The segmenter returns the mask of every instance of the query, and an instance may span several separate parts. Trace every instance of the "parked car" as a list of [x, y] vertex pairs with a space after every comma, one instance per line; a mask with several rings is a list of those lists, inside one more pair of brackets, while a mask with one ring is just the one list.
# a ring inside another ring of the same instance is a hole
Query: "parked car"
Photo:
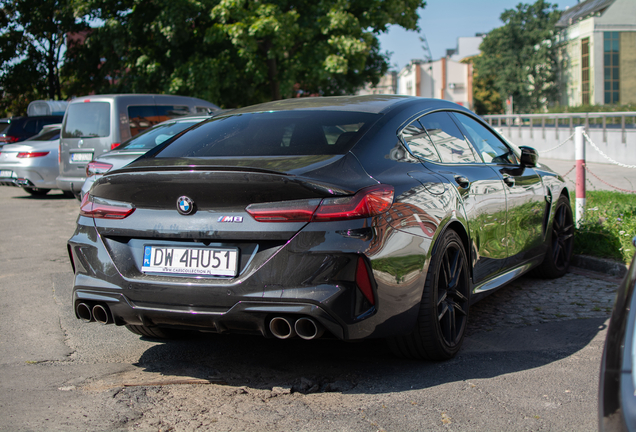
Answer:
[[58, 172], [58, 149], [61, 124], [46, 125], [39, 134], [20, 143], [6, 145], [0, 149], [0, 185], [21, 187], [28, 193], [32, 195], [45, 195], [52, 189], [56, 189], [56, 179]]
[[211, 117], [211, 115], [203, 116], [191, 116], [173, 119], [160, 123], [130, 139], [114, 150], [105, 153], [89, 163], [86, 168], [86, 175], [87, 177], [81, 190], [81, 198], [87, 193], [94, 182], [104, 174], [112, 170], [118, 169], [126, 165], [156, 146], [175, 136], [175, 135], [196, 124]]
[[223, 333], [256, 333], [269, 337], [315, 339], [322, 336], [348, 340], [385, 337], [396, 355], [421, 359], [448, 359], [456, 355], [463, 342], [470, 304], [531, 269], [546, 278], [565, 275], [571, 259], [574, 229], [567, 185], [559, 175], [538, 164], [538, 153], [529, 147], [513, 148], [469, 110], [448, 101], [390, 95], [344, 97], [291, 99], [242, 108], [207, 120], [151, 150], [127, 166], [100, 177], [82, 200], [76, 231], [67, 244], [74, 273], [73, 308], [79, 319], [124, 325], [134, 333], [151, 337], [170, 337], [175, 329], [194, 329]]
[[38, 134], [42, 129], [46, 125], [61, 123], [63, 119], [63, 115], [49, 115], [45, 116], [38, 116], [28, 117], [24, 116], [0, 119], [0, 149], [4, 145], [23, 141]]
[[200, 99], [189, 97], [165, 95], [131, 94], [117, 94], [113, 95], [96, 95], [79, 97], [70, 102], [64, 118], [60, 144], [60, 162], [57, 186], [64, 191], [69, 191], [79, 196], [81, 188], [86, 178], [85, 172], [87, 163], [106, 152], [114, 149], [132, 137], [156, 124], [171, 118], [196, 114], [206, 114], [220, 109], [215, 105]]
[[[629, 431], [636, 431], [636, 330], [636, 297], [634, 291], [636, 280], [636, 260], [632, 259], [629, 269], [618, 289], [608, 329], [601, 365], [599, 392], [599, 431], [604, 432]], [[636, 236], [631, 242], [636, 246]]]

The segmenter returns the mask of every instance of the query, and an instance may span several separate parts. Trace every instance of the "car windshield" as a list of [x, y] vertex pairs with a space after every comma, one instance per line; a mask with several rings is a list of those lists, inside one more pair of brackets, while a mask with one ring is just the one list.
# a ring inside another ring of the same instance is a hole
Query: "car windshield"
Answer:
[[5, 133], [8, 128], [9, 128], [10, 124], [9, 122], [0, 122], [0, 134], [1, 134]]
[[160, 124], [141, 133], [124, 143], [115, 150], [119, 151], [129, 151], [148, 150], [162, 143], [188, 128], [201, 121], [200, 119], [198, 120], [194, 119], [190, 121], [179, 121], [164, 123]]
[[169, 158], [189, 157], [193, 158], [220, 157], [295, 155], [320, 155], [343, 154], [350, 150], [357, 140], [381, 115], [377, 114], [339, 111], [305, 111], [297, 110], [239, 114], [217, 117], [199, 124], [187, 133], [170, 143], [152, 157]]

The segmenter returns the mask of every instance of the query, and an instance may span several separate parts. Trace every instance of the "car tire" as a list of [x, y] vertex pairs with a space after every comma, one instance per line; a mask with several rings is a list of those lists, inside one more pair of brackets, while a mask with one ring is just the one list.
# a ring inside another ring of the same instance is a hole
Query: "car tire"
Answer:
[[65, 190], [61, 192], [63, 192], [63, 196], [69, 198], [75, 198], [75, 194], [71, 191], [67, 191]]
[[388, 341], [392, 351], [400, 357], [428, 360], [447, 360], [455, 356], [461, 347], [467, 325], [470, 293], [468, 262], [462, 240], [454, 230], [447, 230], [436, 243], [428, 269], [416, 325], [411, 334], [393, 338]]
[[23, 188], [26, 192], [33, 196], [43, 196], [47, 194], [50, 190], [51, 189], [33, 188]]
[[564, 195], [559, 197], [556, 205], [550, 234], [549, 245], [542, 263], [534, 271], [535, 275], [544, 278], [557, 278], [561, 277], [567, 273], [572, 258], [574, 241], [574, 224], [570, 202]]

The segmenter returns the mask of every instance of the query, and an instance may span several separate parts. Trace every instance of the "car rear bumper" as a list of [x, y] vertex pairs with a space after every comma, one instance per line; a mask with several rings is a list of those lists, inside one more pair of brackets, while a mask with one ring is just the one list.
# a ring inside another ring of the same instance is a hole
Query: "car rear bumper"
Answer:
[[56, 179], [56, 184], [58, 188], [64, 191], [70, 191], [76, 194], [79, 194], [86, 178], [84, 177], [66, 177], [58, 176]]
[[[375, 304], [366, 303], [356, 283], [356, 269], [360, 258], [369, 263], [364, 251], [372, 250], [373, 235], [353, 236], [338, 225], [332, 225], [333, 230], [301, 232], [288, 241], [273, 246], [256, 248], [246, 243], [239, 276], [232, 278], [196, 278], [143, 274], [136, 263], [135, 239], [103, 238], [87, 218], [80, 216], [75, 234], [69, 241], [69, 252], [75, 275], [73, 291], [73, 306], [79, 319], [78, 305], [90, 310], [98, 304], [109, 311], [112, 322], [118, 325], [137, 325], [187, 328], [205, 331], [261, 334], [271, 336], [270, 324], [272, 319], [279, 317], [287, 319], [292, 323], [301, 318], [309, 318], [334, 337], [346, 340], [391, 336], [407, 333], [414, 325], [421, 297], [425, 267], [405, 278], [386, 280], [386, 274], [380, 274], [368, 266], [375, 292]], [[405, 234], [404, 244], [413, 243], [410, 235]], [[326, 245], [335, 245], [336, 249], [327, 248]], [[360, 227], [366, 222], [359, 220]]]

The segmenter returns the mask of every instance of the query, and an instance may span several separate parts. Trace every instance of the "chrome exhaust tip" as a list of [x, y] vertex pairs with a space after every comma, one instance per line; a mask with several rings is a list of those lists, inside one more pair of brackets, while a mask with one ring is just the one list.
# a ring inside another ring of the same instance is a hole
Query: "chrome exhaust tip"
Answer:
[[289, 319], [282, 317], [275, 317], [270, 321], [269, 326], [270, 330], [274, 336], [280, 339], [288, 339], [294, 337], [296, 334], [293, 323]]
[[112, 318], [107, 306], [102, 305], [97, 303], [92, 309], [92, 314], [95, 321], [101, 324], [105, 325], [113, 322]]
[[312, 319], [307, 317], [303, 317], [298, 319], [295, 323], [295, 331], [301, 339], [310, 340], [321, 337], [324, 332], [324, 328], [319, 324]]
[[85, 303], [79, 303], [76, 307], [76, 313], [79, 319], [80, 319], [85, 322], [91, 322], [93, 321], [93, 317], [90, 306]]

